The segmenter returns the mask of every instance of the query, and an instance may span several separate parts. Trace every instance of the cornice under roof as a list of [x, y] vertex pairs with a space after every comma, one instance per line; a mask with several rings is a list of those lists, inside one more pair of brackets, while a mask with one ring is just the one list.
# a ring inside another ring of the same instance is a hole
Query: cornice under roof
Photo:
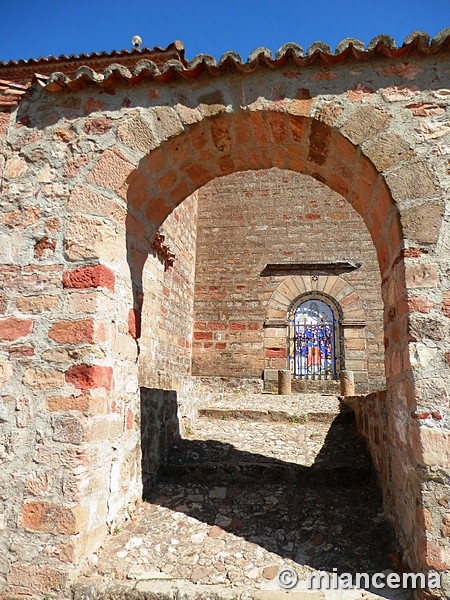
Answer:
[[364, 49], [364, 44], [360, 40], [348, 38], [339, 43], [334, 54], [329, 46], [322, 42], [314, 42], [305, 53], [302, 47], [293, 43], [284, 44], [274, 56], [269, 49], [262, 47], [252, 52], [245, 63], [237, 52], [227, 52], [217, 61], [210, 55], [200, 54], [188, 63], [177, 60], [169, 60], [161, 67], [150, 60], [140, 60], [132, 71], [119, 64], [111, 64], [101, 74], [86, 66], [79, 68], [71, 78], [61, 72], [57, 72], [46, 78], [37, 78], [40, 84], [50, 92], [56, 92], [65, 88], [78, 89], [87, 83], [94, 83], [101, 87], [109, 87], [121, 80], [134, 85], [144, 79], [151, 78], [161, 82], [166, 82], [177, 76], [188, 79], [194, 79], [204, 72], [216, 75], [225, 71], [235, 70], [245, 73], [253, 72], [263, 64], [271, 68], [276, 68], [291, 60], [301, 67], [318, 61], [326, 65], [333, 65], [350, 58], [360, 61], [366, 61], [374, 57], [402, 58], [414, 52], [426, 56], [435, 54], [450, 46], [450, 27], [443, 30], [431, 40], [429, 35], [420, 31], [415, 31], [408, 36], [401, 47], [396, 46], [395, 40], [387, 35], [376, 36]]

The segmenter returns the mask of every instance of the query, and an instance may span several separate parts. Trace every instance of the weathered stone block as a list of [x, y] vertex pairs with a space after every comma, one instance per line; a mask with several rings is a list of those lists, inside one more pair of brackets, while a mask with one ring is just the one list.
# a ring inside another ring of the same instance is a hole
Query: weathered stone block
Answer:
[[365, 148], [364, 152], [380, 172], [385, 171], [396, 164], [414, 157], [415, 153], [411, 148], [410, 144], [396, 134], [386, 133], [380, 136], [374, 143]]
[[405, 266], [406, 284], [409, 289], [424, 288], [429, 288], [438, 287], [440, 282], [438, 265], [436, 263], [424, 264], [412, 264], [409, 261]]
[[435, 319], [429, 319], [421, 317], [411, 317], [409, 321], [409, 333], [412, 340], [417, 341], [425, 340], [427, 339], [437, 341], [443, 340], [445, 336], [446, 330], [443, 323]]
[[103, 265], [97, 265], [95, 266], [80, 267], [80, 268], [64, 272], [63, 277], [63, 288], [69, 288], [82, 289], [86, 288], [105, 287], [113, 291], [115, 287], [115, 275], [109, 268]]
[[370, 105], [365, 105], [356, 109], [340, 130], [340, 132], [354, 144], [359, 144], [369, 139], [387, 127], [392, 119], [390, 115], [381, 109]]
[[60, 300], [58, 296], [44, 295], [30, 296], [19, 296], [16, 300], [16, 305], [18, 310], [23, 313], [36, 314], [54, 309], [58, 306]]
[[84, 438], [85, 429], [81, 420], [77, 417], [69, 415], [57, 415], [52, 418], [53, 434], [53, 440], [66, 443], [81, 445]]
[[73, 535], [79, 533], [85, 520], [85, 517], [81, 508], [79, 507], [70, 508], [55, 504], [45, 502], [29, 501], [23, 504], [20, 511], [19, 520], [19, 526], [29, 531], [36, 531], [48, 533]]
[[9, 361], [0, 361], [0, 386], [7, 382], [11, 377], [13, 372], [13, 366], [11, 362]]
[[25, 488], [27, 492], [33, 495], [42, 497], [44, 495], [49, 491], [52, 485], [54, 478], [54, 472], [52, 471], [39, 472], [33, 471], [27, 478], [25, 484]]
[[34, 322], [30, 319], [24, 320], [12, 317], [7, 319], [0, 319], [0, 341], [14, 341], [21, 338], [28, 336], [32, 331]]
[[118, 139], [127, 146], [138, 153], [147, 153], [158, 146], [158, 140], [148, 124], [139, 114], [124, 121], [118, 126]]
[[393, 172], [388, 174], [386, 178], [389, 187], [395, 200], [411, 199], [418, 198], [427, 198], [435, 196], [438, 192], [438, 186], [434, 175], [427, 163], [423, 162], [417, 162], [403, 165]]
[[110, 227], [101, 221], [81, 216], [74, 216], [69, 222], [67, 226], [64, 244], [64, 251], [67, 258], [74, 261], [79, 260], [98, 259], [102, 259], [113, 262], [125, 254], [124, 239], [119, 235]]
[[433, 244], [437, 242], [442, 223], [444, 213], [444, 209], [443, 205], [432, 203], [428, 203], [402, 212], [402, 221], [405, 239], [424, 244]]
[[414, 449], [415, 455], [418, 464], [431, 467], [435, 466], [448, 469], [450, 468], [450, 431], [441, 429], [426, 427], [420, 427]]
[[56, 389], [64, 386], [65, 382], [64, 373], [56, 370], [46, 370], [35, 368], [29, 368], [24, 373], [22, 381], [24, 385], [28, 385], [32, 388], [39, 389]]
[[72, 384], [78, 389], [85, 390], [104, 387], [107, 391], [111, 390], [112, 380], [112, 369], [113, 368], [95, 365], [91, 366], [87, 365], [77, 365], [67, 370], [65, 377], [67, 383]]
[[65, 589], [69, 576], [68, 572], [46, 564], [39, 564], [21, 563], [17, 562], [12, 564], [8, 573], [7, 581], [13, 594], [26, 595], [31, 596], [37, 594], [43, 594], [61, 592]]
[[108, 332], [104, 323], [89, 318], [72, 321], [66, 320], [55, 323], [50, 329], [48, 334], [50, 338], [58, 342], [66, 344], [78, 344], [87, 342], [92, 343], [104, 342], [108, 336]]
[[87, 186], [78, 185], [74, 189], [69, 197], [68, 208], [75, 213], [80, 212], [88, 213], [94, 215], [105, 216], [124, 228], [126, 222], [127, 212], [125, 208], [120, 205], [118, 201], [114, 201], [101, 194], [97, 191]]
[[131, 164], [126, 156], [118, 149], [112, 150], [108, 149], [103, 154], [90, 174], [87, 178], [88, 182], [106, 188], [110, 189], [126, 200], [127, 183], [127, 179], [135, 167]]
[[7, 161], [5, 169], [3, 174], [5, 178], [10, 179], [14, 179], [19, 177], [24, 174], [27, 170], [27, 165], [26, 161], [22, 158], [18, 157], [14, 157]]

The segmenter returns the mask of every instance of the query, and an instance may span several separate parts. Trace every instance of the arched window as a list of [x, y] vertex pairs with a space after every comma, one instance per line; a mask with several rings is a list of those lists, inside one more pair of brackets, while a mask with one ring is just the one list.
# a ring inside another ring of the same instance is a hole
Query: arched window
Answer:
[[331, 297], [317, 293], [309, 293], [298, 298], [291, 306], [289, 313], [289, 320], [290, 324], [288, 345], [289, 367], [294, 377], [308, 379], [338, 379], [340, 372], [343, 368], [343, 346], [341, 336], [341, 329], [342, 313], [339, 306]]

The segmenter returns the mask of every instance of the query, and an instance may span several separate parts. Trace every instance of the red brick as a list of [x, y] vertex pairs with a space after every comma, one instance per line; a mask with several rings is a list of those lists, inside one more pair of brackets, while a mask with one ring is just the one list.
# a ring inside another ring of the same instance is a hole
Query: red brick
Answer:
[[91, 97], [89, 97], [86, 101], [83, 106], [83, 110], [86, 115], [87, 115], [93, 112], [98, 112], [103, 110], [105, 105], [104, 104], [102, 100]]
[[418, 258], [423, 255], [423, 250], [419, 248], [407, 248], [402, 251], [402, 256], [406, 258]]
[[209, 329], [214, 331], [215, 330], [224, 330], [227, 328], [227, 324], [223, 322], [210, 322], [208, 326]]
[[82, 364], [71, 367], [65, 374], [66, 382], [73, 385], [78, 389], [85, 390], [103, 387], [107, 390], [111, 390], [112, 380], [112, 368], [103, 366], [95, 365], [90, 366]]
[[285, 358], [286, 356], [286, 349], [284, 348], [267, 348], [266, 351], [266, 357], [269, 358]]
[[25, 337], [30, 334], [33, 328], [33, 321], [29, 319], [23, 320], [11, 317], [12, 318], [2, 319], [0, 321], [0, 341], [14, 341], [20, 338]]
[[213, 335], [212, 334], [211, 332], [194, 332], [194, 340], [211, 340]]
[[128, 431], [133, 429], [134, 425], [134, 415], [133, 411], [129, 408], [127, 409], [126, 418], [126, 430]]
[[62, 412], [74, 410], [84, 413], [88, 411], [90, 405], [91, 399], [90, 397], [81, 395], [82, 396], [58, 397], [48, 397], [46, 402], [48, 410], [54, 412]]
[[40, 211], [36, 207], [26, 206], [21, 209], [10, 211], [3, 214], [0, 218], [0, 222], [12, 229], [18, 228], [22, 228], [27, 227], [35, 223], [39, 220], [40, 216]]
[[79, 519], [74, 509], [64, 507], [58, 504], [42, 502], [25, 502], [21, 508], [19, 519], [19, 526], [29, 531], [42, 532], [56, 534], [66, 534], [73, 535], [80, 532], [80, 528]]
[[171, 211], [171, 207], [168, 205], [167, 201], [163, 198], [152, 198], [149, 202], [145, 214], [145, 216], [150, 222], [159, 224], [165, 220], [168, 215]]
[[231, 323], [229, 327], [230, 330], [233, 331], [241, 330], [245, 330], [245, 324], [241, 323]]
[[66, 288], [79, 289], [101, 287], [105, 287], [114, 292], [115, 286], [115, 275], [109, 268], [103, 265], [98, 265], [94, 266], [88, 266], [64, 272], [63, 277], [63, 287]]
[[419, 544], [418, 553], [419, 551], [419, 559], [429, 567], [437, 570], [438, 571], [450, 570], [450, 549], [448, 546], [444, 546], [434, 541], [423, 538], [422, 539]]
[[56, 247], [57, 242], [47, 237], [42, 237], [35, 245], [34, 250], [34, 254], [35, 258], [40, 259], [48, 258], [54, 254]]
[[450, 299], [446, 299], [442, 302], [441, 306], [443, 314], [447, 317], [450, 317]]
[[86, 120], [84, 127], [84, 131], [88, 134], [93, 135], [101, 135], [105, 133], [111, 129], [113, 122], [110, 118], [102, 117], [100, 118], [95, 118]]
[[107, 339], [107, 329], [104, 323], [98, 322], [91, 318], [72, 321], [73, 320], [65, 320], [55, 323], [50, 329], [48, 334], [50, 338], [58, 342], [68, 344], [93, 343], [102, 342]]

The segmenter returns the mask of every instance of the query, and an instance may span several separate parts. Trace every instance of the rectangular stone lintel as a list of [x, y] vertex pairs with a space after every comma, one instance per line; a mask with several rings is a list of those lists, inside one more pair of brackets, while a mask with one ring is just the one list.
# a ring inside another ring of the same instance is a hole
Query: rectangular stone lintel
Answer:
[[260, 274], [262, 276], [275, 276], [298, 275], [314, 275], [319, 276], [338, 275], [351, 272], [361, 268], [362, 262], [344, 261], [337, 261], [328, 263], [322, 262], [294, 263], [268, 263]]

